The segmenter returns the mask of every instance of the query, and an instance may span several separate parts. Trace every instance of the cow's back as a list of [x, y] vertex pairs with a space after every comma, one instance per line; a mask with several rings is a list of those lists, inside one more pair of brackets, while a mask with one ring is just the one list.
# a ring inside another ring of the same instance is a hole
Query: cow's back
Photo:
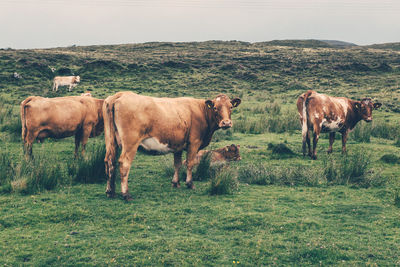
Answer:
[[132, 134], [136, 134], [138, 138], [156, 137], [160, 143], [168, 143], [172, 149], [180, 149], [186, 141], [191, 128], [200, 122], [202, 117], [204, 122], [204, 113], [201, 109], [201, 100], [190, 98], [156, 98], [140, 95], [130, 92], [122, 92], [115, 95], [110, 101], [114, 103], [114, 119], [121, 139], [124, 140], [124, 136]]
[[85, 97], [70, 96], [72, 97], [48, 98], [36, 97], [29, 102], [25, 108], [25, 119], [27, 128], [36, 132], [46, 130], [50, 132], [52, 137], [64, 137], [73, 135], [79, 127], [83, 127], [86, 123], [91, 123], [95, 124], [98, 120], [98, 105], [96, 99]]

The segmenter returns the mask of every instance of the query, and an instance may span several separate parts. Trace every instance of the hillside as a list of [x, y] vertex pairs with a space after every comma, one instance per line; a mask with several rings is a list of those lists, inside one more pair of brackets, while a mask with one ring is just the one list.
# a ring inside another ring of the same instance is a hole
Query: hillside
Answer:
[[369, 48], [380, 49], [389, 50], [400, 51], [400, 42], [396, 42], [392, 43], [376, 44], [367, 46], [365, 46]]
[[[92, 89], [101, 98], [112, 92], [123, 90], [133, 90], [150, 94], [155, 93], [167, 96], [188, 95], [204, 96], [217, 91], [255, 95], [262, 92], [272, 95], [284, 93], [292, 98], [307, 89], [358, 98], [369, 95], [389, 102], [387, 107], [398, 111], [399, 87], [400, 54], [392, 50], [379, 50], [360, 48], [343, 48], [320, 47], [321, 41], [316, 41], [319, 45], [311, 47], [282, 46], [282, 41], [274, 43], [257, 43], [211, 41], [198, 43], [153, 43], [118, 45], [58, 48], [38, 50], [0, 50], [0, 91], [17, 100], [21, 99], [29, 95], [40, 95], [51, 96], [51, 80], [56, 75], [80, 74], [82, 80], [77, 93]], [[19, 79], [13, 76], [15, 71], [23, 77]], [[66, 94], [65, 89], [58, 94]], [[54, 74], [50, 68], [55, 68]]]
[[[292, 266], [365, 266], [394, 266], [400, 264], [400, 156], [400, 53], [387, 44], [377, 47], [349, 46], [330, 41], [304, 40], [285, 40], [257, 43], [216, 41], [185, 43], [153, 43], [56, 48], [28, 50], [0, 50], [0, 263], [9, 266]], [[154, 156], [138, 151], [129, 174], [129, 188], [134, 200], [125, 203], [120, 194], [120, 182], [117, 178], [115, 199], [107, 199], [104, 166], [104, 135], [89, 139], [85, 157], [74, 158], [74, 138], [48, 139], [33, 144], [34, 160], [25, 160], [21, 139], [20, 101], [31, 94], [51, 97], [81, 94], [89, 89], [94, 97], [104, 98], [119, 91], [129, 90], [146, 95], [167, 97], [190, 96], [207, 99], [222, 93], [241, 98], [241, 104], [232, 111], [233, 128], [226, 130], [218, 130], [207, 149], [217, 149], [233, 144], [240, 145], [241, 161], [212, 165], [204, 159], [194, 172], [195, 190], [185, 189], [185, 167], [180, 174], [181, 188], [171, 188], [173, 155]], [[332, 154], [327, 154], [329, 134], [321, 134], [318, 144], [318, 160], [302, 156], [302, 135], [296, 103], [298, 95], [309, 89], [332, 95], [360, 99], [368, 96], [383, 106], [373, 112], [372, 123], [360, 122], [348, 137], [347, 154], [342, 154], [341, 136], [337, 133]], [[52, 80], [55, 75], [81, 75], [81, 83], [70, 92], [63, 86], [56, 92], [51, 92]]]

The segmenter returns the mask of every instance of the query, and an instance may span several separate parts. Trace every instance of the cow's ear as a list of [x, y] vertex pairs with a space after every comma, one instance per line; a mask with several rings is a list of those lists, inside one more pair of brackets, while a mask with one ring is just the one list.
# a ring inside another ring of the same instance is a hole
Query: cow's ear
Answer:
[[205, 103], [207, 107], [207, 108], [212, 109], [214, 106], [213, 102], [210, 100], [206, 100]]
[[229, 150], [229, 148], [227, 147], [225, 147], [225, 151], [228, 152]]
[[355, 102], [354, 105], [356, 108], [357, 109], [361, 109], [361, 103], [359, 102]]
[[240, 148], [240, 145], [237, 145], [237, 148]]
[[377, 109], [381, 107], [383, 105], [380, 103], [374, 103], [373, 105], [375, 110], [376, 109]]
[[233, 107], [235, 107], [239, 106], [240, 102], [241, 104], [241, 99], [239, 98], [235, 98], [231, 100], [231, 103]]

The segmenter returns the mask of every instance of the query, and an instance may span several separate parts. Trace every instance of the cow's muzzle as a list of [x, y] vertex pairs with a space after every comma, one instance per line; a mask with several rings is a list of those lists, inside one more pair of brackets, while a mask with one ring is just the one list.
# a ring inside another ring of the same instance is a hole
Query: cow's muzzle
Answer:
[[372, 117], [368, 117], [368, 118], [364, 120], [367, 122], [371, 122], [372, 121]]
[[219, 127], [223, 129], [227, 129], [231, 127], [232, 127], [232, 121], [230, 120], [224, 120], [219, 123]]

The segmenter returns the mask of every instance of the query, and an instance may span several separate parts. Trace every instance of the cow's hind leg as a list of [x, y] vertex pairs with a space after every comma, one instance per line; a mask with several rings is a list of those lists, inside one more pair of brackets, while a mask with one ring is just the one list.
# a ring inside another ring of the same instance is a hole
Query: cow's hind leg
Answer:
[[311, 159], [316, 160], [317, 158], [317, 149], [316, 151], [318, 141], [319, 139], [320, 131], [320, 127], [318, 125], [314, 125], [314, 129], [313, 142], [313, 152], [311, 158]]
[[119, 167], [121, 179], [121, 192], [124, 199], [128, 201], [133, 199], [132, 198], [128, 189], [128, 178], [132, 161], [134, 160], [138, 147], [140, 143], [139, 143], [131, 145], [132, 144], [130, 144], [128, 149], [125, 149], [123, 145], [121, 155], [118, 161], [119, 163]]
[[82, 129], [80, 129], [76, 132], [75, 137], [75, 148], [74, 157], [77, 158], [78, 158], [79, 147], [80, 145], [83, 134], [83, 133]]
[[310, 137], [310, 133], [308, 130], [306, 137], [306, 142], [308, 150], [308, 156], [310, 157], [312, 156], [311, 147]]
[[332, 148], [335, 138], [335, 132], [331, 132], [330, 134], [329, 132], [329, 147], [327, 152], [328, 154], [332, 153], [333, 148]]
[[112, 146], [114, 147], [107, 148], [105, 158], [105, 170], [107, 177], [107, 186], [106, 191], [107, 197], [112, 198], [115, 196], [115, 175], [116, 161], [117, 147]]
[[24, 143], [24, 152], [26, 159], [33, 159], [32, 151], [32, 147], [33, 143], [35, 140], [38, 133], [30, 131], [27, 131], [26, 138], [25, 136]]
[[92, 125], [89, 125], [84, 128], [83, 133], [81, 137], [81, 143], [82, 149], [81, 153], [83, 157], [85, 154], [85, 150], [87, 142], [92, 131]]
[[342, 153], [345, 154], [347, 152], [346, 148], [346, 144], [348, 135], [348, 131], [346, 131], [342, 133]]
[[182, 158], [181, 160], [182, 155], [182, 151], [179, 151], [174, 153], [174, 175], [172, 181], [172, 186], [178, 188], [180, 187], [179, 180], [179, 171], [182, 165]]

